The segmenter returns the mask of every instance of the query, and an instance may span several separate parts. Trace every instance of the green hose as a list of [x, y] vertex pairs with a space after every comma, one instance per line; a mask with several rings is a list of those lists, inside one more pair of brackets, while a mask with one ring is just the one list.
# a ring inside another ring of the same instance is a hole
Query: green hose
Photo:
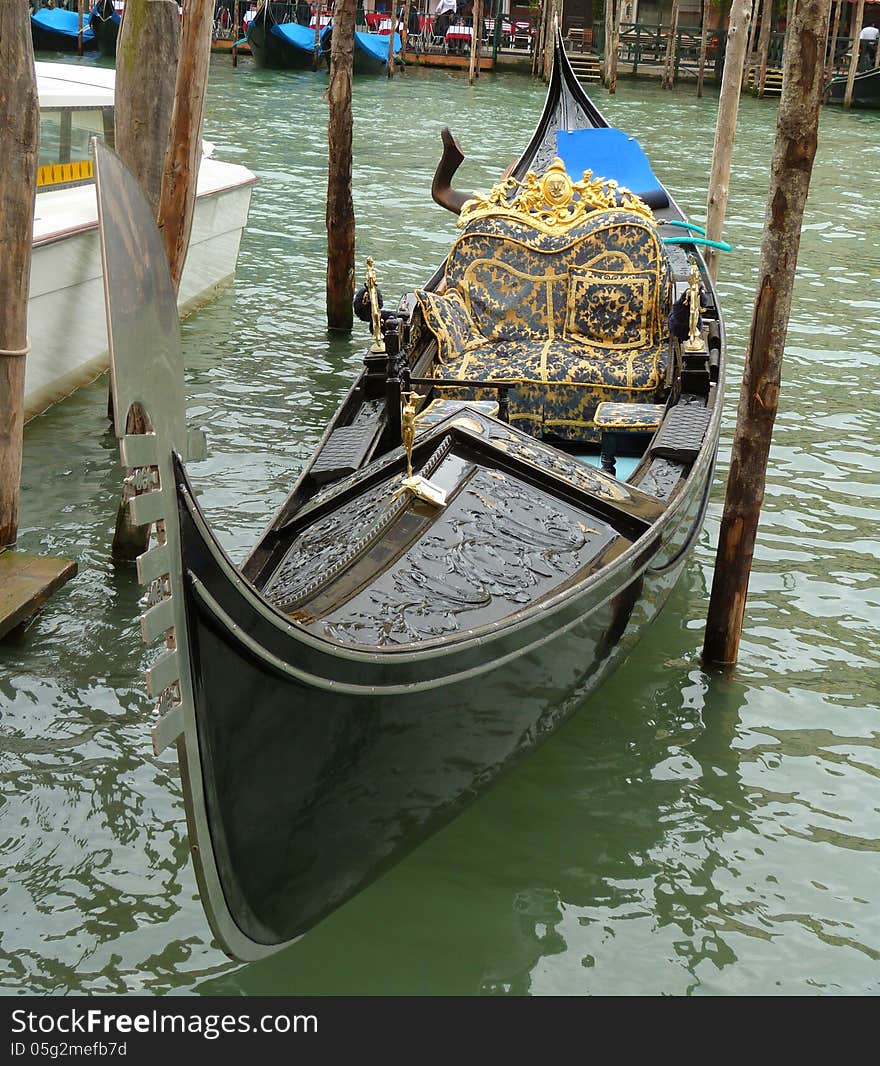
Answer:
[[724, 252], [733, 252], [732, 246], [726, 242], [720, 241], [716, 241], [702, 237], [689, 236], [687, 237], [668, 237], [662, 239], [664, 244], [686, 244], [706, 246], [714, 248]]

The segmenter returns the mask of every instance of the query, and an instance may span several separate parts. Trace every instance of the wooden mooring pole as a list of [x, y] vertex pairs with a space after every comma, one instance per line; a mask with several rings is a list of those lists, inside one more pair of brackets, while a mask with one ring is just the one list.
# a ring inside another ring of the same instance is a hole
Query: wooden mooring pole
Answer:
[[826, 84], [830, 81], [834, 73], [836, 65], [837, 41], [842, 8], [845, 0], [838, 0], [834, 9], [834, 14], [832, 26], [829, 37], [828, 52], [825, 71], [825, 80]]
[[748, 39], [746, 47], [746, 57], [742, 72], [741, 87], [744, 91], [747, 85], [748, 75], [752, 60], [755, 44], [755, 35], [757, 28], [758, 20], [757, 16], [761, 0], [752, 0], [751, 9], [751, 19], [749, 27]]
[[78, 0], [78, 27], [77, 50], [79, 56], [83, 55], [83, 39], [84, 29], [85, 7], [85, 0]]
[[702, 0], [701, 7], [701, 38], [698, 65], [696, 93], [697, 98], [701, 98], [703, 94], [706, 61], [708, 48], [709, 26], [709, 0]]
[[608, 0], [613, 3], [614, 10], [612, 24], [612, 30], [608, 87], [609, 94], [615, 94], [617, 84], [620, 43], [620, 31], [622, 8], [622, 0]]
[[860, 32], [864, 11], [864, 0], [858, 0], [857, 4], [853, 11], [850, 34], [852, 42], [850, 63], [843, 104], [845, 110], [851, 107], [854, 88], [854, 82], [858, 67], [860, 51]]
[[190, 0], [184, 9], [173, 109], [164, 166], [159, 212], [159, 227], [162, 233], [173, 284], [178, 290], [186, 258], [191, 231], [202, 146], [201, 136], [211, 48], [214, 4], [211, 0]]
[[0, 293], [0, 547], [14, 544], [17, 539], [23, 428], [25, 366], [28, 347], [27, 318], [39, 141], [39, 109], [29, 13], [26, 3], [0, 3], [0, 149], [3, 161], [0, 167]]
[[761, 25], [758, 43], [758, 51], [759, 59], [754, 88], [760, 98], [764, 96], [769, 48], [772, 25], [772, 16], [774, 0], [764, 0], [761, 18]]
[[611, 55], [614, 36], [613, 32], [615, 0], [605, 0], [604, 17], [604, 46], [603, 79], [606, 88], [610, 87], [611, 73]]
[[672, 5], [670, 17], [671, 21], [664, 63], [664, 68], [661, 78], [661, 88], [673, 89], [676, 78], [680, 0], [672, 0]]
[[474, 0], [471, 51], [469, 65], [469, 73], [468, 78], [469, 84], [473, 84], [475, 77], [479, 77], [479, 67], [481, 36], [480, 29], [482, 22], [482, 0]]
[[27, 321], [39, 139], [39, 108], [28, 4], [0, 2], [0, 157], [0, 333], [0, 640], [30, 619], [54, 591], [77, 573], [77, 564], [70, 560], [27, 555], [12, 549], [18, 534], [19, 501], [22, 452], [25, 367], [28, 348]]
[[397, 17], [394, 8], [394, 0], [393, 0], [390, 6], [391, 24], [388, 42], [388, 47], [386, 67], [387, 77], [390, 79], [394, 77], [394, 40], [396, 31]]
[[[115, 109], [115, 149], [139, 183], [158, 221], [164, 164], [173, 111], [180, 42], [180, 26], [176, 0], [128, 0], [117, 43]], [[129, 503], [136, 491], [126, 479], [117, 515], [111, 551], [114, 559], [133, 560], [148, 549], [150, 526], [136, 526], [132, 521]], [[116, 434], [146, 432], [148, 428], [139, 407], [128, 413], [126, 425], [115, 426]], [[108, 415], [113, 420], [112, 384]]]
[[356, 0], [336, 0], [331, 50], [331, 62], [327, 95], [329, 107], [328, 138], [328, 179], [326, 205], [327, 249], [326, 300], [328, 325], [330, 329], [350, 332], [353, 324], [353, 309], [355, 258], [355, 219], [352, 190], [353, 132], [352, 101], [352, 79], [356, 9]]
[[706, 664], [732, 665], [737, 659], [760, 510], [764, 497], [767, 462], [778, 404], [782, 365], [803, 218], [817, 144], [824, 67], [823, 60], [831, 0], [798, 0], [792, 6], [764, 230], [762, 240], [758, 284], [741, 391], [703, 649]]
[[[733, 0], [730, 11], [727, 42], [707, 199], [707, 235], [711, 240], [720, 241], [728, 202], [730, 173], [741, 91], [741, 82], [752, 10], [751, 0]], [[717, 277], [719, 251], [708, 247], [705, 256], [707, 267], [714, 281]]]

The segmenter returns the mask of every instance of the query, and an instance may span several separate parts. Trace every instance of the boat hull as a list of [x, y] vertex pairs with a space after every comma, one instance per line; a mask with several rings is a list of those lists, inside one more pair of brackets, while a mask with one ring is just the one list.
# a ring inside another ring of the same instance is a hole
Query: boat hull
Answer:
[[[109, 365], [100, 247], [93, 185], [78, 189], [40, 194], [37, 200], [37, 217], [45, 210], [47, 199], [76, 195], [80, 202], [79, 219], [72, 227], [34, 237], [27, 320], [31, 347], [26, 364], [24, 416], [27, 421], [106, 371]], [[198, 196], [195, 207], [192, 234], [178, 299], [179, 312], [183, 317], [208, 301], [234, 277], [241, 236], [248, 214], [253, 178], [244, 168], [235, 168], [241, 184]]]
[[306, 51], [297, 47], [271, 32], [272, 27], [267, 25], [262, 9], [249, 24], [247, 35], [247, 41], [256, 65], [261, 68], [278, 69], [313, 70], [315, 65], [314, 51]]
[[[73, 53], [79, 51], [79, 25], [77, 13], [61, 9], [40, 10], [31, 17], [32, 40], [35, 51], [49, 51]], [[98, 46], [90, 26], [89, 16], [87, 12], [83, 22], [82, 47], [83, 51], [94, 51]]]
[[[852, 106], [858, 108], [873, 109], [880, 108], [880, 66], [873, 69], [855, 75], [853, 86]], [[839, 77], [832, 80], [828, 88], [827, 103], [843, 105], [847, 83], [847, 77]]]
[[121, 20], [118, 14], [114, 13], [103, 19], [96, 9], [93, 10], [88, 21], [94, 35], [95, 45], [103, 56], [115, 57]]
[[[223, 556], [198, 509], [182, 469], [178, 467], [178, 505], [197, 744], [186, 740], [188, 818], [201, 843], [195, 853], [204, 898], [215, 900], [209, 916], [218, 937], [241, 957], [258, 957], [293, 940], [364, 887], [448, 821], [555, 730], [629, 653], [674, 588], [706, 507], [715, 450], [708, 447], [660, 534], [646, 538], [623, 564], [527, 623], [487, 637], [412, 655], [357, 655], [304, 640], [301, 629], [270, 610]], [[201, 866], [199, 857], [211, 854], [214, 862]]]

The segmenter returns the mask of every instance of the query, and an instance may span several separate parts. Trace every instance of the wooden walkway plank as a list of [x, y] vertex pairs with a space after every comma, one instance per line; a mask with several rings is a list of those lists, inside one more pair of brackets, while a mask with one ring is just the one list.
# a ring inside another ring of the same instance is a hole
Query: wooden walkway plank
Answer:
[[53, 557], [31, 555], [10, 549], [0, 551], [0, 639], [4, 638], [11, 630], [27, 621], [41, 609], [51, 594], [77, 574], [78, 567], [75, 561]]

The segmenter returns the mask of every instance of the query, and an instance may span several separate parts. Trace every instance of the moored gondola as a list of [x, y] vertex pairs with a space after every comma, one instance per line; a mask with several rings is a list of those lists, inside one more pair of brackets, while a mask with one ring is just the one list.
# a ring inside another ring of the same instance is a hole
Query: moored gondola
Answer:
[[[856, 74], [853, 81], [852, 106], [856, 108], [873, 109], [880, 108], [880, 66]], [[843, 104], [845, 97], [848, 78], [845, 74], [832, 79], [826, 90], [827, 95], [826, 99], [829, 104]]]
[[[79, 46], [80, 24], [78, 12], [59, 8], [40, 8], [31, 15], [31, 23], [33, 46], [36, 51], [45, 50], [69, 52], [77, 51]], [[89, 24], [87, 15], [82, 24], [82, 50], [94, 50], [97, 46], [94, 33]]]
[[278, 21], [274, 9], [277, 5], [264, 3], [257, 11], [254, 17], [249, 23], [246, 37], [256, 64], [260, 68], [285, 69], [313, 69], [324, 62], [324, 50], [320, 38], [316, 41], [314, 28], [291, 21]]
[[121, 12], [113, 0], [97, 0], [90, 13], [88, 23], [93, 34], [95, 42], [102, 55], [106, 57], [112, 57], [116, 55], [116, 50], [119, 30], [121, 25]]
[[444, 824], [554, 730], [626, 655], [668, 598], [701, 527], [712, 482], [721, 416], [725, 335], [715, 293], [685, 219], [631, 138], [610, 128], [574, 79], [557, 31], [554, 66], [543, 115], [521, 159], [487, 196], [463, 196], [450, 183], [461, 156], [450, 137], [435, 181], [434, 198], [459, 214], [459, 232], [447, 260], [425, 286], [406, 295], [395, 310], [382, 309], [372, 263], [356, 303], [373, 330], [364, 365], [291, 492], [241, 569], [232, 564], [218, 543], [188, 481], [177, 318], [160, 239], [136, 187], [111, 152], [96, 149], [117, 426], [139, 405], [153, 431], [124, 437], [121, 454], [139, 493], [131, 503], [135, 522], [155, 524], [155, 543], [138, 562], [139, 578], [151, 589], [142, 624], [145, 640], [164, 638], [166, 649], [147, 674], [156, 699], [155, 750], [177, 743], [193, 858], [207, 915], [219, 943], [234, 957], [254, 959], [292, 942]]

